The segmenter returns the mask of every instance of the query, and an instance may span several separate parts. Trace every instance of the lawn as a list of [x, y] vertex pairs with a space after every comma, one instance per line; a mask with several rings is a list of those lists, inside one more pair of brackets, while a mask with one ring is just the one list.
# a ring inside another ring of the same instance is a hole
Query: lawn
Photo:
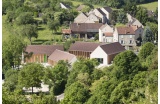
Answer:
[[145, 4], [137, 5], [140, 6], [145, 7], [149, 10], [151, 10], [155, 11], [158, 6], [158, 2], [159, 1], [155, 2]]
[[[53, 40], [53, 38], [56, 40], [60, 40], [62, 37], [61, 33], [58, 33], [52, 34], [52, 31], [48, 29], [48, 26], [46, 25], [42, 25], [44, 24], [38, 26], [38, 38], [36, 39], [37, 38], [32, 38], [32, 41], [36, 44], [37, 42], [37, 44], [46, 42], [47, 41]], [[13, 34], [11, 33], [15, 33], [11, 31], [15, 31], [17, 30], [12, 30], [10, 26], [5, 24], [5, 21], [6, 17], [4, 14], [2, 17], [2, 41], [4, 41], [8, 39], [9, 37], [9, 35], [15, 35], [17, 34]], [[26, 37], [24, 40], [25, 41], [28, 43], [29, 43], [29, 41]], [[58, 32], [62, 31], [61, 30], [61, 28], [60, 28]], [[39, 19], [38, 17], [37, 19]]]

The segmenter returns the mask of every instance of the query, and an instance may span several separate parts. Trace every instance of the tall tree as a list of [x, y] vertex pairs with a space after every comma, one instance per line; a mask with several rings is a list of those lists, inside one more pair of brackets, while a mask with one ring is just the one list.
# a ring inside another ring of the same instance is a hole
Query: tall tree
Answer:
[[147, 42], [152, 42], [153, 44], [154, 40], [154, 35], [150, 28], [147, 26], [146, 26], [144, 30], [142, 40], [143, 44], [145, 44]]
[[46, 82], [47, 83], [51, 86], [49, 87], [53, 87], [50, 89], [54, 89], [53, 90], [52, 94], [53, 92], [56, 96], [57, 95], [63, 92], [65, 88], [65, 84], [67, 83], [68, 73], [69, 73], [68, 68], [68, 63], [64, 61], [60, 61], [57, 63], [58, 64], [53, 67], [55, 68], [49, 68], [45, 70], [45, 75], [44, 77], [46, 78], [44, 78]]
[[21, 68], [18, 78], [18, 82], [22, 87], [26, 87], [27, 88], [32, 87], [32, 94], [33, 92], [33, 87], [41, 87], [42, 80], [44, 71], [44, 69], [42, 65], [34, 63], [29, 63], [31, 64], [26, 64], [23, 68], [22, 70]]
[[147, 9], [146, 9], [143, 7], [139, 6], [137, 9], [136, 17], [144, 26], [145, 24], [148, 20], [148, 18]]
[[21, 28], [20, 35], [27, 37], [30, 42], [30, 45], [32, 43], [32, 39], [33, 37], [36, 38], [38, 37], [37, 28], [37, 26], [36, 25], [26, 24], [28, 25], [23, 25]]
[[3, 68], [11, 67], [15, 67], [17, 64], [18, 68], [20, 64], [22, 51], [25, 46], [25, 44], [22, 38], [20, 37], [18, 37], [14, 35], [12, 35], [8, 40], [3, 42], [2, 49], [2, 59], [3, 63], [2, 61], [3, 65], [2, 64]]
[[146, 43], [142, 46], [140, 51], [138, 55], [140, 59], [140, 60], [145, 61], [146, 59], [151, 53], [154, 48], [154, 44], [149, 42]]
[[82, 85], [82, 84], [78, 82], [75, 82], [68, 87], [67, 88], [65, 91], [65, 97], [61, 103], [62, 104], [74, 104], [74, 103], [78, 104], [82, 104], [86, 102], [86, 101], [89, 97], [89, 90]]
[[116, 75], [118, 79], [119, 79], [125, 80], [132, 79], [135, 74], [137, 74], [141, 67], [141, 65], [139, 61], [139, 59], [135, 53], [131, 51], [127, 51], [129, 50], [126, 51], [121, 53], [117, 55], [114, 59], [114, 63], [117, 75]]

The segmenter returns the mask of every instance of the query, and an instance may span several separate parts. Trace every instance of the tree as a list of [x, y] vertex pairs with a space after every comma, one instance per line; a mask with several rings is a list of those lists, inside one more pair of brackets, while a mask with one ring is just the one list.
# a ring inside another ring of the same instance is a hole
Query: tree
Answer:
[[144, 26], [145, 24], [148, 20], [148, 18], [147, 9], [146, 9], [143, 7], [139, 6], [137, 9], [136, 17]]
[[18, 71], [16, 70], [10, 69], [6, 71], [5, 76], [5, 83], [3, 85], [7, 90], [13, 92], [15, 90], [18, 83]]
[[27, 88], [32, 87], [32, 94], [33, 92], [33, 87], [41, 87], [41, 84], [44, 72], [44, 69], [42, 65], [34, 63], [29, 63], [31, 64], [27, 64], [23, 67], [24, 68], [20, 70], [18, 78], [18, 82], [22, 87], [26, 87]]
[[34, 23], [34, 19], [33, 18], [32, 13], [28, 12], [23, 12], [25, 13], [21, 13], [16, 19], [17, 24], [20, 25], [33, 24]]
[[149, 42], [146, 43], [142, 46], [138, 55], [140, 59], [140, 60], [145, 61], [146, 59], [151, 53], [154, 48], [154, 44]]
[[147, 22], [146, 24], [150, 29], [152, 32], [154, 36], [154, 40], [158, 41], [158, 24], [151, 22]]
[[74, 104], [74, 103], [78, 104], [82, 104], [86, 102], [86, 101], [89, 97], [89, 90], [82, 85], [82, 84], [78, 82], [74, 82], [74, 83], [70, 85], [70, 86], [66, 88], [65, 92], [65, 96], [61, 103], [62, 104]]
[[69, 74], [68, 67], [68, 63], [64, 61], [60, 61], [56, 64], [58, 65], [53, 66], [55, 67], [53, 68], [46, 69], [45, 74], [45, 78], [44, 78], [46, 82], [47, 83], [51, 86], [49, 87], [53, 87], [50, 89], [54, 89], [53, 90], [52, 94], [53, 93], [56, 95], [60, 94], [64, 91], [65, 87], [66, 82], [67, 84], [68, 72]]
[[17, 64], [18, 68], [20, 64], [22, 51], [25, 46], [25, 44], [22, 38], [20, 37], [18, 37], [14, 35], [8, 37], [11, 37], [6, 41], [3, 42], [2, 51], [2, 59], [3, 63], [2, 61], [3, 65], [2, 64], [3, 68], [8, 69], [10, 67], [15, 67]]
[[132, 15], [134, 17], [135, 16], [137, 11], [137, 7], [135, 2], [127, 2], [127, 3], [124, 7], [123, 5], [123, 10], [128, 13]]
[[47, 23], [48, 26], [51, 31], [52, 29], [52, 34], [54, 29], [54, 31], [55, 31], [56, 33], [59, 28], [60, 24], [58, 20], [52, 21], [54, 20], [49, 20]]
[[125, 24], [127, 21], [126, 13], [124, 11], [120, 10], [118, 14], [117, 21], [119, 23]]
[[20, 35], [27, 37], [30, 42], [30, 45], [32, 43], [32, 39], [33, 37], [37, 38], [38, 36], [37, 30], [37, 26], [36, 25], [26, 24], [28, 25], [23, 25], [21, 28]]
[[139, 59], [135, 53], [131, 51], [127, 51], [129, 50], [125, 51], [117, 55], [114, 59], [114, 64], [116, 72], [117, 75], [115, 76], [119, 79], [125, 80], [132, 79], [135, 74], [137, 74], [141, 67], [141, 65], [139, 61]]
[[149, 27], [146, 27], [144, 30], [142, 40], [142, 41], [144, 45], [146, 42], [152, 42], [153, 44], [154, 40], [154, 35]]

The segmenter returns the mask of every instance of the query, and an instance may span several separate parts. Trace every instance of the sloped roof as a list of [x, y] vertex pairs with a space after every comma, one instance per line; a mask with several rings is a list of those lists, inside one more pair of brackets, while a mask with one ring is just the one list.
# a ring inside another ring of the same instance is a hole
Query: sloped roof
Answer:
[[81, 12], [74, 20], [75, 23], [83, 23], [87, 20], [88, 16], [83, 12]]
[[107, 15], [99, 8], [96, 9], [103, 15]]
[[70, 46], [69, 51], [80, 51], [89, 52], [93, 52], [98, 46], [103, 44], [104, 43], [100, 43], [88, 42], [76, 42]]
[[135, 32], [132, 27], [128, 27], [127, 26], [123, 27], [117, 27], [118, 34], [122, 34], [124, 35], [127, 34], [125, 35], [130, 34], [135, 34]]
[[104, 9], [110, 13], [112, 12], [112, 9], [109, 7], [103, 7]]
[[106, 32], [103, 34], [107, 37], [113, 37], [113, 33], [111, 32]]
[[67, 8], [72, 8], [70, 6], [62, 2], [60, 3], [62, 4]]
[[84, 33], [89, 32], [98, 32], [99, 28], [104, 24], [101, 23], [72, 23], [71, 25], [70, 23], [70, 28], [72, 31], [73, 32], [86, 32]]
[[28, 45], [25, 50], [25, 51], [29, 53], [33, 52], [33, 54], [47, 54], [47, 56], [51, 55], [56, 49], [62, 50], [63, 52], [64, 49], [62, 45]]
[[109, 55], [114, 54], [125, 51], [125, 49], [119, 42], [115, 42], [113, 43], [101, 45], [100, 46], [104, 51], [105, 53]]
[[65, 34], [71, 34], [71, 29], [62, 29], [62, 33]]
[[67, 52], [56, 49], [49, 57], [48, 59], [54, 61], [59, 62], [57, 61], [64, 60], [68, 60], [70, 62], [75, 56], [76, 58], [76, 56]]

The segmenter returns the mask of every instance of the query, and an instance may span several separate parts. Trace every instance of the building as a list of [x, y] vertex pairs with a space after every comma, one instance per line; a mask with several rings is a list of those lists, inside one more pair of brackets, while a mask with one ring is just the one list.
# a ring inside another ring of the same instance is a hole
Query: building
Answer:
[[60, 6], [62, 9], [69, 9], [72, 8], [68, 5], [62, 2], [61, 1]]
[[101, 26], [99, 30], [99, 42], [110, 42], [108, 43], [113, 42], [113, 34], [114, 28], [111, 26], [107, 24], [106, 24], [102, 26]]
[[83, 12], [82, 12], [74, 19], [74, 23], [85, 23], [86, 19], [87, 21], [88, 16]]
[[69, 53], [76, 55], [78, 57], [90, 58], [90, 55], [98, 46], [103, 44], [104, 43], [100, 43], [86, 42], [75, 42], [74, 45], [73, 43], [69, 49]]
[[58, 62], [59, 61], [61, 60], [68, 61], [68, 63], [72, 65], [77, 59], [75, 55], [68, 53], [70, 52], [65, 52], [57, 49], [49, 56], [48, 60], [48, 64], [52, 65], [56, 65]]
[[143, 29], [142, 27], [134, 26], [122, 26], [124, 27], [119, 27], [115, 28], [115, 31], [113, 33], [113, 42], [118, 42], [127, 49], [131, 49], [134, 47], [132, 46], [136, 46], [138, 41], [137, 40], [140, 36], [141, 38], [143, 33]]
[[90, 58], [93, 59], [93, 58], [97, 59], [100, 64], [100, 65], [104, 66], [102, 65], [107, 65], [112, 64], [114, 57], [121, 52], [125, 51], [125, 49], [119, 42], [115, 42], [115, 43], [106, 44], [100, 45], [90, 54]]
[[68, 29], [62, 29], [62, 33], [64, 34], [68, 34], [69, 33], [73, 36], [76, 34], [80, 35], [79, 36], [79, 38], [84, 38], [87, 42], [87, 38], [88, 39], [95, 36], [99, 31], [99, 28], [104, 24], [100, 23], [72, 23], [71, 25], [70, 23], [70, 28]]
[[62, 45], [28, 45], [25, 50], [25, 55], [24, 53], [25, 57], [25, 60], [21, 60], [24, 61], [26, 63], [31, 63], [36, 62], [43, 63], [47, 63], [48, 59], [49, 56], [57, 49], [63, 51], [64, 49]]

